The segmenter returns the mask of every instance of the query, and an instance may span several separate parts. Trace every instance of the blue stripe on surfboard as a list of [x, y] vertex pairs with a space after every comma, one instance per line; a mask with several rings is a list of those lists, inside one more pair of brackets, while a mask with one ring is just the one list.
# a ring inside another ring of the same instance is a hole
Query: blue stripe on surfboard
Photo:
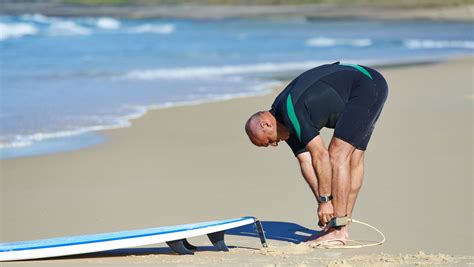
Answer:
[[55, 238], [47, 239], [26, 241], [7, 243], [0, 243], [0, 252], [5, 252], [40, 249], [87, 244], [136, 238], [142, 237], [162, 235], [167, 234], [187, 231], [201, 229], [209, 227], [223, 225], [246, 220], [251, 219], [255, 220], [255, 217], [244, 217], [228, 220], [215, 221], [200, 223], [156, 228], [152, 228], [137, 230], [133, 230], [110, 233], [97, 234]]

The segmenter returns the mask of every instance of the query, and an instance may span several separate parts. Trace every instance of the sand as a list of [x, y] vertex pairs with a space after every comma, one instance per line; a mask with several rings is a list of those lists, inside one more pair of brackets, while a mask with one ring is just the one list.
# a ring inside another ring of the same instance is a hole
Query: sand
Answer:
[[[256, 148], [249, 143], [242, 128], [246, 118], [256, 110], [269, 108], [278, 90], [269, 94], [220, 102], [151, 111], [140, 119], [133, 120], [130, 128], [99, 132], [108, 138], [104, 144], [76, 151], [0, 161], [2, 211], [1, 220], [3, 242], [163, 226], [254, 215], [266, 223], [270, 236], [280, 235], [285, 240], [295, 236], [304, 237], [305, 228], [316, 228], [316, 202], [300, 174], [296, 160], [286, 145], [282, 144], [277, 148]], [[474, 264], [473, 241], [473, 96], [474, 58], [465, 58], [447, 62], [381, 69], [389, 84], [389, 97], [368, 149], [366, 159], [366, 175], [353, 218], [372, 224], [384, 232], [388, 242], [378, 247], [348, 250], [332, 250], [310, 249], [287, 241], [269, 240], [270, 248], [262, 250], [258, 238], [229, 235], [225, 239], [232, 248], [229, 253], [215, 252], [205, 238], [190, 239], [194, 244], [205, 247], [194, 256], [175, 256], [163, 243], [155, 246], [52, 260], [5, 263], [1, 266], [116, 266], [139, 265], [266, 266], [285, 265], [312, 266], [316, 265], [335, 266], [400, 264], [405, 265], [425, 264], [460, 265]], [[352, 239], [377, 241], [379, 237], [372, 230], [353, 224], [351, 231]], [[327, 130], [322, 133], [325, 140], [329, 141], [332, 132]]]

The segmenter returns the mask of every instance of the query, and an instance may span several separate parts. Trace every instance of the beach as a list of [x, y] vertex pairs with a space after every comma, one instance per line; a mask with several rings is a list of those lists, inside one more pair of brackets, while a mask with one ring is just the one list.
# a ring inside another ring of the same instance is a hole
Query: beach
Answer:
[[[1, 160], [2, 198], [1, 239], [5, 242], [173, 225], [254, 215], [264, 222], [292, 223], [301, 227], [316, 229], [316, 202], [300, 173], [296, 160], [287, 145], [282, 143], [276, 148], [258, 148], [251, 145], [243, 129], [246, 118], [258, 110], [268, 110], [283, 84], [269, 94], [210, 103], [153, 110], [141, 118], [132, 120], [132, 127], [98, 132], [107, 139], [105, 143], [76, 151], [11, 159]], [[474, 60], [471, 56], [449, 61], [380, 69], [389, 83], [389, 96], [367, 151], [364, 183], [352, 217], [378, 227], [386, 236], [386, 243], [378, 247], [344, 250], [310, 249], [290, 242], [268, 239], [269, 249], [262, 249], [258, 238], [232, 235], [225, 236], [231, 249], [229, 253], [215, 252], [204, 238], [191, 239], [192, 243], [205, 248], [192, 256], [176, 256], [163, 244], [147, 248], [134, 249], [57, 259], [8, 263], [1, 266], [116, 266], [137, 265], [274, 266], [312, 266], [317, 265], [336, 266], [397, 264], [406, 265], [435, 263], [448, 266], [473, 264], [473, 117]], [[376, 241], [380, 238], [370, 229], [354, 224], [351, 228], [351, 239]], [[328, 144], [332, 131], [326, 130], [321, 134]]]

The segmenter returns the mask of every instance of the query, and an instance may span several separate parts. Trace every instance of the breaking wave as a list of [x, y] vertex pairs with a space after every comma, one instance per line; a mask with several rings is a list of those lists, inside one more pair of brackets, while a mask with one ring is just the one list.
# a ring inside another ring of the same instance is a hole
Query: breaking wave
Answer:
[[109, 122], [102, 125], [96, 125], [83, 127], [73, 130], [50, 132], [45, 133], [41, 132], [28, 135], [18, 135], [9, 141], [0, 141], [0, 153], [1, 149], [18, 148], [28, 147], [38, 142], [49, 139], [61, 138], [75, 136], [91, 132], [130, 127], [131, 125], [130, 120], [141, 117], [151, 110], [167, 108], [178, 106], [196, 105], [204, 103], [229, 100], [230, 99], [247, 97], [266, 94], [270, 92], [270, 89], [280, 82], [267, 82], [257, 85], [254, 92], [219, 94], [210, 94], [198, 99], [185, 101], [167, 102], [161, 104], [146, 106], [137, 106], [131, 107], [135, 112], [125, 116], [118, 117]]
[[53, 22], [47, 30], [47, 34], [51, 36], [61, 36], [80, 35], [87, 35], [91, 34], [91, 30], [76, 23], [72, 21], [65, 21], [59, 20], [54, 22]]
[[129, 32], [134, 33], [145, 33], [164, 34], [169, 34], [175, 31], [175, 26], [172, 24], [156, 25], [158, 24], [144, 24], [139, 26], [133, 27], [129, 30]]
[[144, 70], [136, 70], [128, 72], [123, 78], [130, 79], [150, 80], [157, 79], [175, 79], [198, 78], [229, 75], [244, 74], [268, 73], [285, 71], [298, 70], [310, 68], [326, 63], [321, 61], [308, 61], [304, 62], [271, 63], [269, 63], [242, 65], [212, 66], [193, 67], [175, 68], [163, 68]]
[[404, 44], [407, 48], [412, 49], [436, 49], [451, 48], [455, 48], [474, 49], [474, 41], [460, 40], [428, 40], [410, 39], [412, 40], [408, 40], [404, 41]]
[[34, 35], [38, 33], [38, 29], [32, 25], [28, 23], [12, 23], [8, 24], [4, 23], [0, 23], [0, 41], [12, 38], [19, 38], [23, 36], [30, 35]]
[[311, 38], [305, 41], [306, 45], [314, 47], [325, 47], [340, 46], [344, 46], [365, 47], [370, 46], [374, 43], [373, 42], [372, 40], [368, 38], [354, 39], [334, 38], [322, 37], [314, 37], [316, 38]]
[[106, 17], [101, 17], [103, 18], [98, 18], [96, 21], [96, 26], [99, 28], [107, 30], [114, 30], [119, 29], [121, 25], [120, 21], [117, 20], [112, 18]]

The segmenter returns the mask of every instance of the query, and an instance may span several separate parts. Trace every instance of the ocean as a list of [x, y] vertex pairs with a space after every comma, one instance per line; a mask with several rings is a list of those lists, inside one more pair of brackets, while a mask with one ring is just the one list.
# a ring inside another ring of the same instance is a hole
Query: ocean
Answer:
[[279, 75], [293, 75], [318, 65], [337, 61], [373, 66], [427, 62], [474, 54], [474, 32], [470, 22], [404, 21], [363, 21], [287, 19], [234, 19], [212, 20], [150, 19], [134, 20], [86, 17], [72, 18], [49, 17], [38, 14], [26, 14], [21, 16], [0, 16], [0, 159], [5, 159], [74, 150], [106, 142], [99, 130], [129, 127], [131, 119], [143, 116], [148, 110], [263, 94], [267, 93], [277, 84]]

